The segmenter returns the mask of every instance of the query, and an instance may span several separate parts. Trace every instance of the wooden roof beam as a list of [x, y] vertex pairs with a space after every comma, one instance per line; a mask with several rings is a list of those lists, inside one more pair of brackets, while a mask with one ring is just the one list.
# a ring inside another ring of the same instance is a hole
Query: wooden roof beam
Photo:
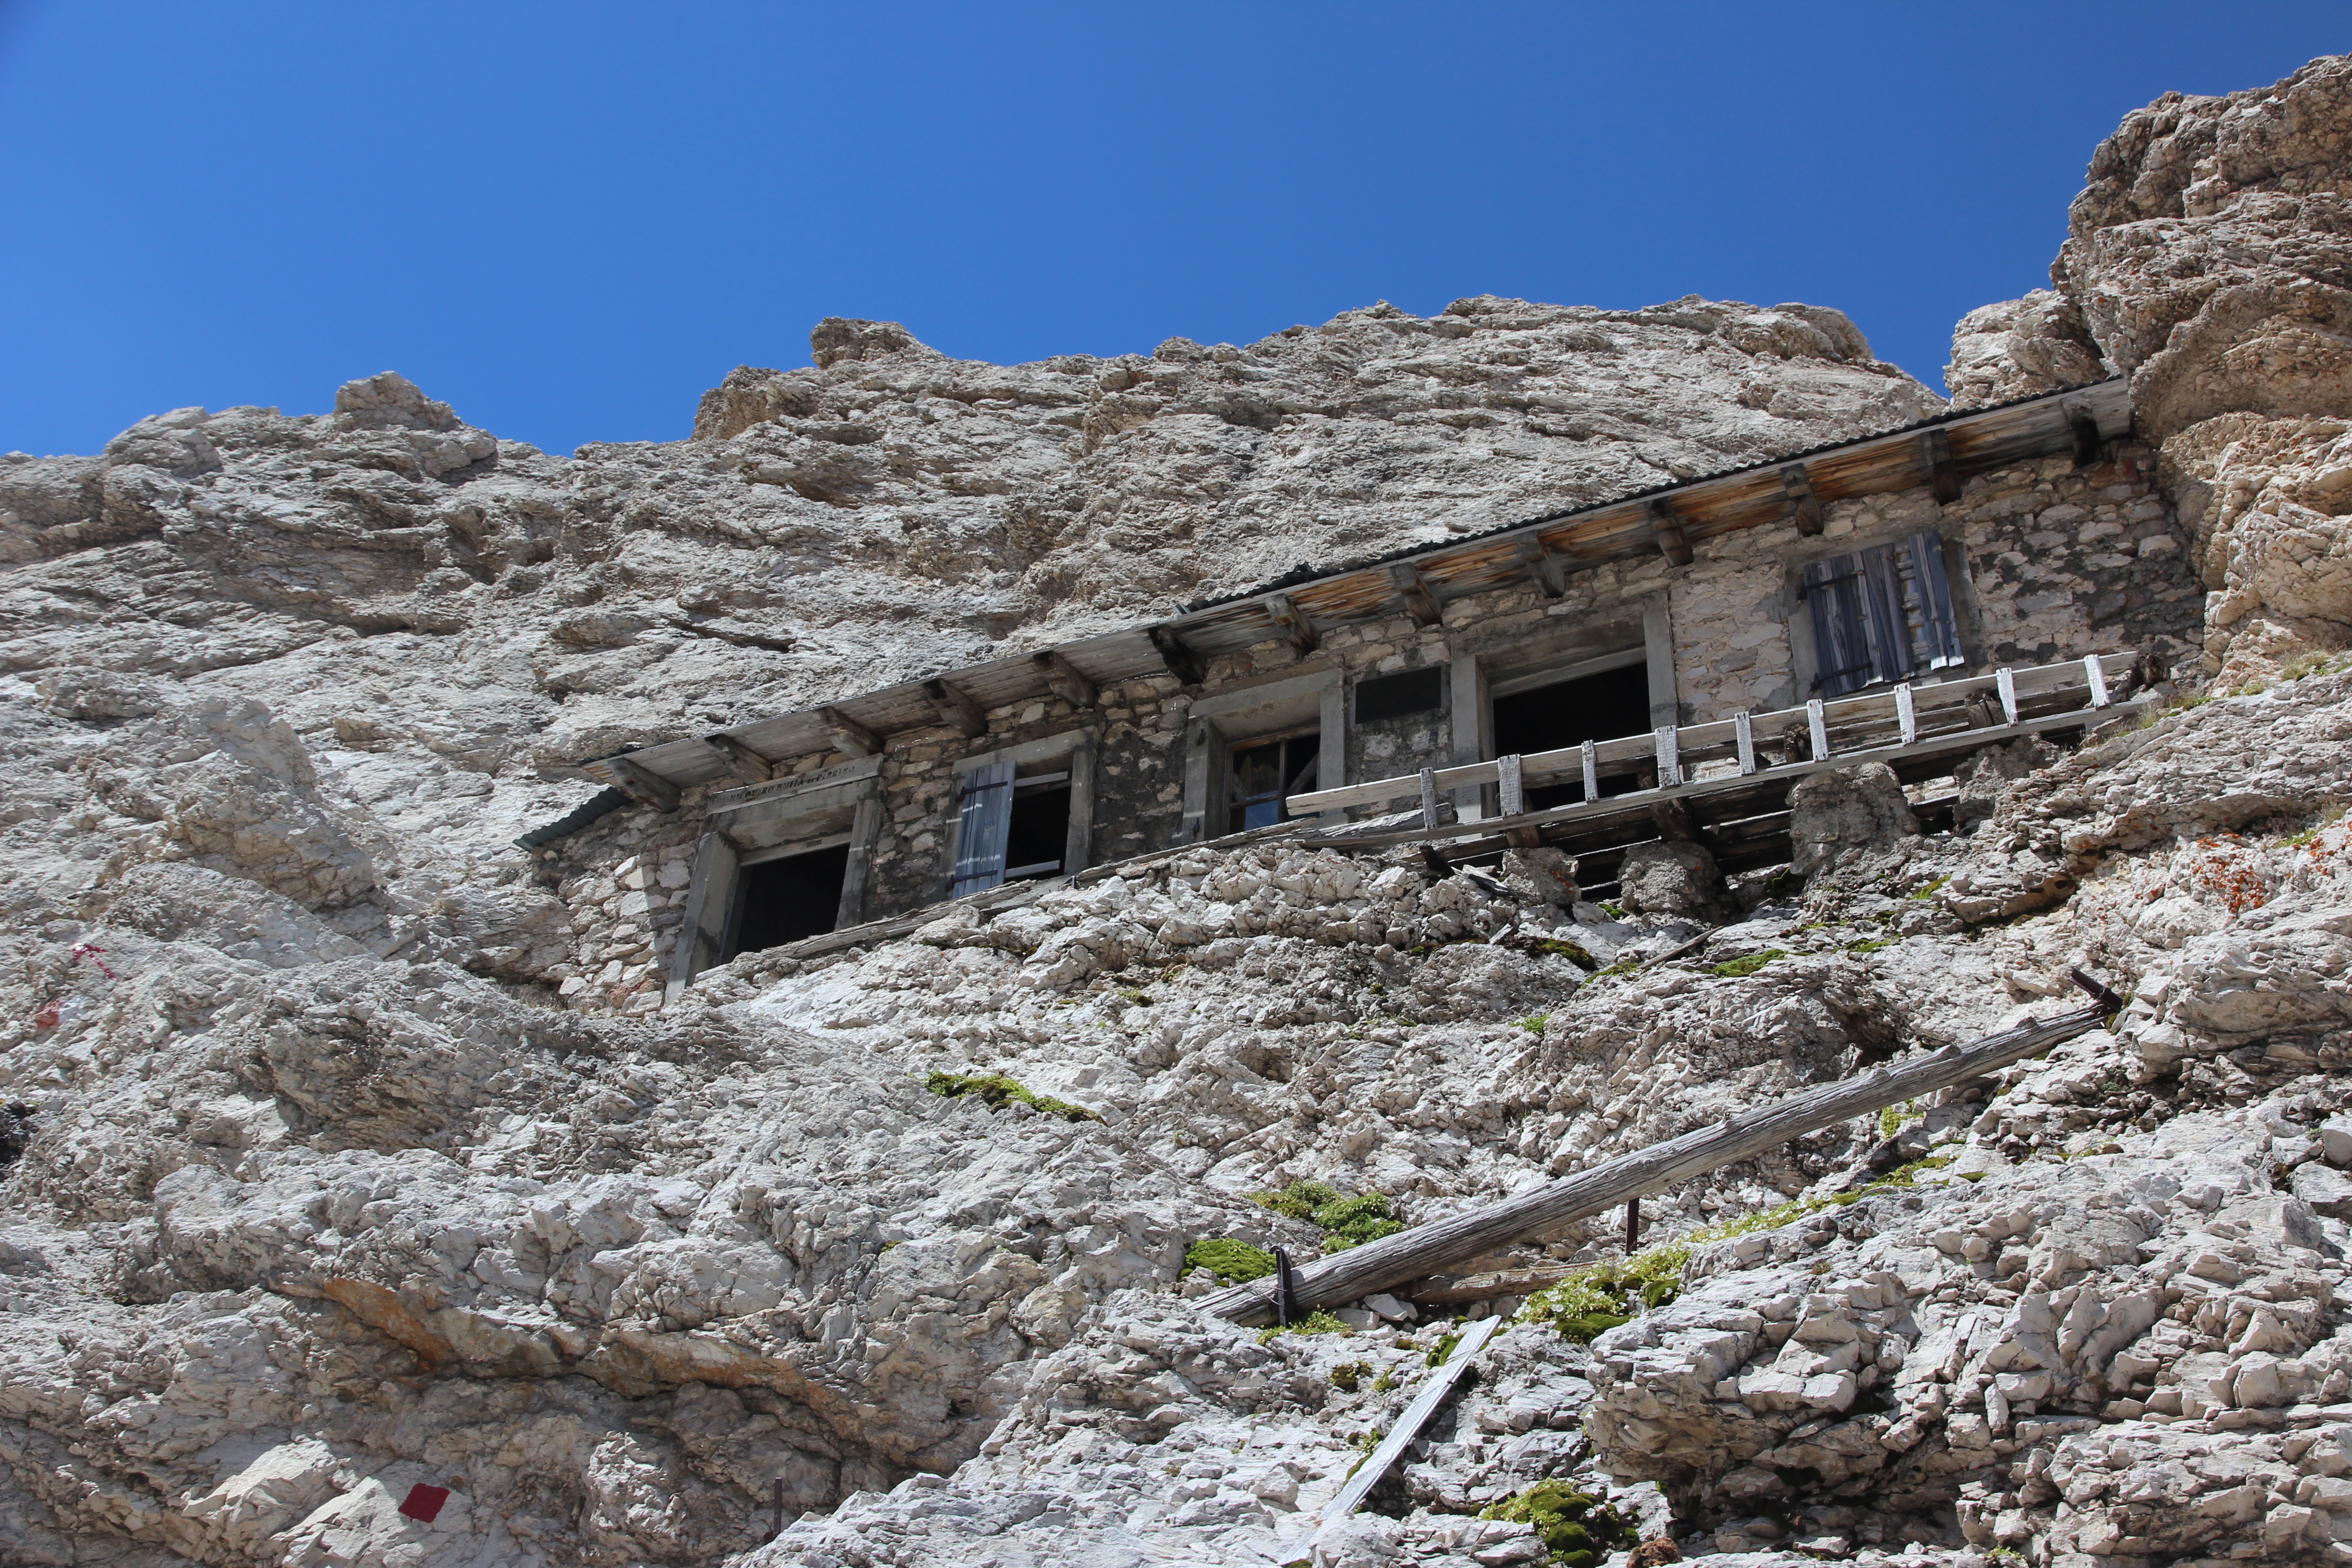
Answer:
[[1199, 685], [1205, 679], [1205, 663], [1199, 651], [1185, 644], [1174, 630], [1165, 626], [1154, 626], [1148, 628], [1148, 636], [1171, 674], [1186, 685]]
[[1320, 647], [1320, 637], [1309, 618], [1287, 595], [1276, 593], [1266, 595], [1264, 604], [1267, 612], [1295, 651], [1302, 655], [1314, 652]]
[[1922, 433], [1919, 443], [1921, 455], [1936, 500], [1947, 504], [1958, 500], [1961, 492], [1961, 479], [1950, 451], [1948, 438], [1944, 428], [1935, 427]]
[[680, 802], [680, 789], [675, 783], [623, 755], [616, 755], [583, 763], [584, 770], [640, 804], [666, 813], [677, 811]]
[[1418, 626], [1439, 625], [1442, 617], [1439, 603], [1429, 583], [1416, 565], [1409, 562], [1396, 563], [1391, 567], [1391, 579], [1407, 611]]
[[2105, 443], [2099, 430], [2097, 419], [2084, 401], [2074, 398], [2062, 405], [2062, 412], [2069, 432], [2074, 467], [2080, 468], [2090, 467], [2096, 461]]
[[1696, 557], [1681, 520], [1664, 497], [1654, 497], [1648, 502], [1647, 516], [1654, 542], [1669, 561], [1676, 566], [1689, 566]]
[[1565, 593], [1564, 574], [1559, 562], [1550, 552], [1538, 534], [1520, 535], [1516, 542], [1517, 555], [1528, 577], [1537, 584], [1547, 597], [1558, 599]]
[[1803, 462], [1791, 463], [1780, 470], [1784, 493], [1790, 504], [1792, 518], [1801, 534], [1816, 537], [1822, 532], [1823, 521], [1821, 501], [1811, 487], [1809, 475]]
[[968, 693], [943, 679], [934, 679], [923, 683], [922, 690], [941, 723], [957, 730], [968, 738], [978, 738], [987, 734], [988, 727], [984, 710]]
[[882, 752], [884, 745], [882, 736], [834, 706], [816, 710], [818, 721], [835, 748], [853, 755], [875, 755]]
[[772, 768], [769, 760], [732, 735], [720, 731], [706, 735], [703, 742], [715, 753], [722, 767], [738, 778], [751, 784], [768, 782], [772, 776]]
[[1091, 710], [1097, 705], [1098, 692], [1095, 683], [1057, 650], [1045, 650], [1033, 654], [1033, 662], [1050, 690], [1079, 710]]

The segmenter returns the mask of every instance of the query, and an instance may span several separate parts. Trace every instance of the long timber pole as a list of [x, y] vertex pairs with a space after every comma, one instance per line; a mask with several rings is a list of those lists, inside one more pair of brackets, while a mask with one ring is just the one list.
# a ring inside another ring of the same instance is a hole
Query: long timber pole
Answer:
[[[2077, 971], [2075, 982], [2100, 999], [2088, 1006], [2033, 1021], [1967, 1045], [1956, 1044], [1901, 1067], [1885, 1067], [1722, 1121], [1500, 1201], [1347, 1250], [1292, 1273], [1294, 1301], [1299, 1308], [1345, 1301], [1411, 1280], [1764, 1152], [1824, 1127], [1985, 1074], [2097, 1027], [2123, 1001]], [[1272, 1285], [1260, 1279], [1224, 1289], [1202, 1299], [1209, 1313], [1250, 1322], [1273, 1313]]]

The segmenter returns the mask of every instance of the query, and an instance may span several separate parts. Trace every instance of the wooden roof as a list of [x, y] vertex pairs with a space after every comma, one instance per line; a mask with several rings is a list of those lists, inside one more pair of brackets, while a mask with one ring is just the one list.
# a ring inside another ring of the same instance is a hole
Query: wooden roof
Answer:
[[[1714, 539], [1787, 517], [1806, 486], [1818, 504], [1932, 484], [1953, 494], [1965, 478], [2069, 448], [2078, 454], [2130, 432], [2133, 413], [2124, 383], [2117, 379], [1942, 416], [1908, 426], [1511, 525], [1480, 535], [1357, 562], [1304, 580], [1286, 580], [1192, 606], [1167, 620], [1058, 645], [1053, 651], [1097, 685], [1154, 674], [1271, 640], [1311, 638], [1324, 630], [1414, 609], [1430, 619], [1449, 601], [1528, 581], [1531, 574], [1564, 574], [1663, 550], [1682, 560]], [[779, 714], [719, 732], [761, 756], [778, 761], [840, 747], [835, 713], [878, 737], [947, 722], [926, 684], [941, 680], [983, 710], [1053, 693], [1040, 654], [1024, 652], [845, 698], [825, 708]], [[719, 746], [694, 736], [625, 752], [626, 762], [680, 787], [736, 777]], [[627, 772], [602, 758], [583, 765], [593, 775], [628, 790]]]

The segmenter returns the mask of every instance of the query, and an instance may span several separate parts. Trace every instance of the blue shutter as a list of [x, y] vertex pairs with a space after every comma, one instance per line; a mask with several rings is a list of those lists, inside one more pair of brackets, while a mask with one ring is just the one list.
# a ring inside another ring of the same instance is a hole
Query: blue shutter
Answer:
[[1911, 536], [1903, 542], [1910, 556], [1913, 577], [1920, 605], [1921, 631], [1929, 669], [1962, 665], [1966, 659], [1958, 634], [1944, 559], [1940, 531], [1929, 529]]
[[1893, 546], [1880, 545], [1860, 552], [1855, 557], [1871, 664], [1871, 680], [1887, 682], [1898, 680], [1911, 673], [1913, 667], [1912, 637], [1905, 608], [1899, 565]]
[[1870, 683], [1873, 667], [1862, 600], [1861, 557], [1848, 554], [1805, 566], [1802, 582], [1815, 635], [1816, 686], [1823, 697], [1835, 697]]
[[958, 847], [952, 896], [959, 897], [1002, 885], [1004, 876], [1014, 764], [1008, 760], [975, 767], [963, 773], [957, 844]]

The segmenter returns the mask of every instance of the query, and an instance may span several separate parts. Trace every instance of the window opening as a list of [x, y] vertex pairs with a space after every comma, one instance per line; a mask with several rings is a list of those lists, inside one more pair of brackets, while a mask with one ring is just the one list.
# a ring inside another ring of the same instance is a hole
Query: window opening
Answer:
[[1285, 797], [1318, 787], [1320, 733], [1313, 731], [1233, 745], [1229, 751], [1227, 787], [1228, 833], [1273, 825], [1286, 818], [1283, 804]]
[[851, 847], [845, 844], [761, 862], [743, 868], [739, 876], [733, 942], [725, 956], [766, 949], [835, 930]]
[[1926, 530], [1898, 541], [1809, 564], [1803, 569], [1801, 592], [1811, 615], [1818, 671], [1812, 686], [1824, 697], [1836, 697], [1874, 684], [1900, 680], [1919, 670], [1935, 670], [1965, 664], [1938, 530]]
[[1355, 689], [1356, 717], [1358, 723], [1377, 722], [1438, 709], [1442, 706], [1444, 666], [1432, 666], [1357, 682]]
[[1068, 773], [1065, 772], [1031, 779], [1015, 778], [1008, 820], [1003, 879], [1008, 881], [1055, 876], [1061, 872], [1070, 826], [1071, 790]]
[[[1636, 663], [1496, 699], [1491, 703], [1495, 754], [1530, 754], [1578, 746], [1588, 740], [1602, 741], [1645, 733], [1651, 729], [1648, 672], [1644, 664]], [[1558, 782], [1528, 785], [1524, 792], [1526, 808], [1532, 811], [1575, 804], [1586, 798], [1580, 775]], [[1613, 771], [1601, 773], [1602, 794], [1622, 793], [1638, 783], [1638, 763], [1607, 763]]]
[[1010, 881], [1060, 875], [1068, 848], [1073, 797], [1069, 769], [1017, 777], [1015, 763], [1008, 760], [974, 766], [961, 774], [956, 863], [951, 896], [961, 897]]

